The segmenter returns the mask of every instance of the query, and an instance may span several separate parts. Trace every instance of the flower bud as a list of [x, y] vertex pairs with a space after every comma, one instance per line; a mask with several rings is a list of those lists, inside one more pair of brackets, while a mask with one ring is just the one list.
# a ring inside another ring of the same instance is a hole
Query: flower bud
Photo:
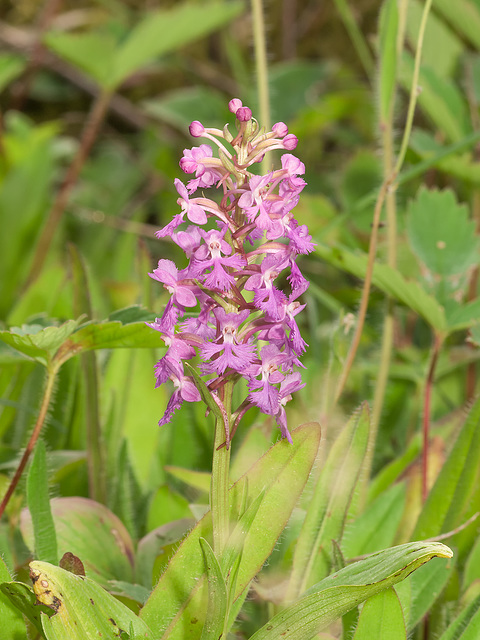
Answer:
[[241, 100], [237, 98], [233, 98], [228, 104], [228, 107], [231, 113], [236, 114], [237, 110], [243, 106]]
[[295, 149], [298, 143], [298, 140], [296, 136], [292, 134], [288, 134], [283, 140], [283, 148], [290, 151]]
[[286, 124], [282, 122], [278, 122], [273, 125], [272, 130], [276, 135], [277, 137], [281, 137], [281, 138], [285, 137], [288, 133], [288, 128]]
[[193, 138], [194, 137], [201, 137], [204, 133], [205, 130], [203, 125], [198, 121], [194, 121], [190, 124], [189, 129], [189, 131]]
[[236, 112], [236, 118], [237, 118], [239, 122], [247, 122], [251, 120], [252, 118], [252, 112], [250, 108], [246, 107], [240, 107]]

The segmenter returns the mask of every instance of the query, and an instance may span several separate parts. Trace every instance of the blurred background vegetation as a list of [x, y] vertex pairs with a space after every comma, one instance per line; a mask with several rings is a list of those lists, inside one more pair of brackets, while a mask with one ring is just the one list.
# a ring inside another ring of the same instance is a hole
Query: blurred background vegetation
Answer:
[[[237, 96], [257, 114], [256, 70], [250, 5], [227, 0], [214, 2], [62, 1], [0, 0], [0, 45], [1, 133], [0, 156], [0, 321], [6, 327], [28, 324], [42, 326], [80, 316], [101, 320], [130, 305], [142, 305], [148, 317], [159, 316], [167, 295], [147, 276], [160, 257], [178, 259], [177, 248], [153, 236], [178, 210], [173, 180], [182, 176], [178, 165], [183, 149], [199, 143], [189, 138], [188, 126], [192, 119], [219, 128], [232, 119], [226, 103]], [[308, 225], [317, 243], [363, 252], [368, 248], [374, 198], [383, 174], [376, 91], [379, 0], [357, 0], [346, 14], [344, 1], [264, 1], [272, 122], [284, 121], [299, 139], [296, 155], [305, 163], [308, 188], [299, 206], [297, 218]], [[96, 423], [109, 479], [107, 502], [136, 537], [172, 519], [190, 516], [187, 499], [196, 498], [170, 469], [173, 465], [207, 471], [211, 462], [212, 425], [197, 405], [183, 407], [167, 429], [156, 428], [168, 397], [166, 389], [154, 389], [153, 364], [163, 352], [159, 349], [97, 351], [92, 370], [73, 358], [62, 367], [44, 438], [51, 451], [52, 481], [59, 495], [89, 496], [86, 462], [90, 422]], [[444, 145], [460, 142], [476, 128], [480, 90], [478, 39], [467, 22], [457, 23], [440, 1], [430, 19], [425, 43], [423, 88], [406, 166], [412, 169]], [[361, 281], [315, 254], [305, 258], [302, 268], [311, 280], [303, 326], [310, 348], [305, 357], [307, 386], [289, 409], [291, 425], [326, 416], [331, 398], [328, 386], [338, 373], [350, 341], [349, 322], [358, 305]], [[431, 340], [429, 325], [411, 307], [398, 310], [393, 364], [376, 451], [375, 470], [395, 458], [417, 430], [422, 388]], [[20, 361], [4, 348], [0, 378], [0, 468], [5, 486], [37, 413], [44, 370], [30, 361]], [[437, 160], [425, 175], [413, 175], [397, 192], [399, 234], [398, 263], [404, 278], [420, 278], [422, 270], [406, 237], [406, 210], [423, 177], [428, 186], [453, 187], [461, 200], [475, 204], [478, 167], [468, 143], [456, 162]], [[372, 399], [384, 311], [384, 294], [375, 289], [358, 359], [341, 406], [329, 418], [328, 435], [360, 401]], [[468, 367], [478, 359], [461, 334], [456, 333], [444, 355], [432, 414], [442, 427], [473, 394], [466, 381]], [[411, 0], [406, 27], [407, 51], [400, 84], [408, 88], [422, 3]], [[402, 130], [409, 94], [400, 92], [395, 109], [395, 121]], [[262, 452], [271, 440], [271, 422], [259, 424], [257, 450]], [[257, 416], [250, 412], [235, 439], [240, 441]], [[380, 231], [379, 260], [385, 257], [384, 231]], [[439, 442], [437, 467], [444, 455]]]

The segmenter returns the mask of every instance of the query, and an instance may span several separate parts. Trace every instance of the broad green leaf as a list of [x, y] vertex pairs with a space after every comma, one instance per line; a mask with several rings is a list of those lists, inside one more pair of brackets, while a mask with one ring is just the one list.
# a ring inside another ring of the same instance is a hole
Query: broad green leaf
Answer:
[[358, 516], [353, 523], [347, 525], [341, 547], [344, 557], [350, 558], [375, 552], [392, 544], [400, 522], [405, 505], [406, 489], [404, 482], [394, 485], [379, 496], [370, 504], [366, 507], [365, 511]]
[[[422, 316], [431, 327], [439, 331], [444, 331], [446, 326], [444, 310], [433, 297], [426, 292], [417, 282], [408, 281], [396, 270], [387, 265], [375, 264], [372, 281], [374, 285], [387, 294], [410, 308]], [[360, 278], [365, 278], [367, 263], [367, 255], [353, 253], [343, 247], [329, 247], [319, 243], [316, 248], [316, 253], [331, 264]]]
[[367, 446], [370, 423], [369, 406], [365, 404], [349, 421], [335, 441], [319, 476], [309, 503], [304, 523], [298, 538], [293, 559], [293, 565], [286, 600], [292, 600], [329, 573], [332, 565], [332, 539], [340, 544], [347, 515], [355, 488], [360, 476], [361, 469]]
[[42, 624], [47, 640], [96, 640], [100, 637], [113, 640], [119, 637], [122, 630], [141, 635], [141, 637], [155, 639], [145, 623], [129, 609], [92, 580], [79, 576], [47, 563], [41, 562], [31, 562], [30, 572], [34, 586], [34, 591], [38, 601], [52, 608], [56, 613], [50, 618], [43, 613]]
[[454, 4], [449, 0], [435, 0], [435, 10], [444, 15], [452, 26], [478, 49], [480, 49], [480, 8], [476, 2], [471, 0], [457, 0]]
[[138, 542], [135, 565], [135, 578], [137, 582], [151, 589], [152, 585], [153, 567], [158, 556], [165, 556], [165, 565], [168, 558], [168, 550], [178, 547], [178, 543], [195, 524], [194, 518], [184, 519], [171, 522], [150, 532]]
[[[1, 634], [3, 640], [24, 640], [26, 632], [24, 620], [20, 610], [14, 606], [12, 602], [2, 590], [0, 593], [0, 608]], [[0, 556], [0, 583], [9, 583], [11, 577], [4, 561]]]
[[36, 445], [34, 456], [29, 469], [27, 480], [27, 502], [31, 516], [35, 541], [34, 546], [36, 558], [54, 564], [58, 563], [57, 543], [54, 524], [50, 507], [45, 443], [41, 440]]
[[[428, 116], [439, 130], [451, 141], [458, 141], [464, 136], [471, 132], [471, 126], [467, 103], [463, 93], [452, 83], [450, 79], [441, 77], [430, 67], [422, 66], [418, 83], [422, 89], [418, 96], [418, 105]], [[413, 58], [408, 52], [404, 51], [399, 73], [402, 84], [410, 92], [413, 75], [414, 62]]]
[[430, 271], [445, 277], [462, 273], [478, 260], [478, 242], [475, 232], [475, 222], [468, 219], [468, 210], [466, 206], [458, 204], [452, 190], [439, 191], [422, 188], [415, 200], [410, 203], [407, 226], [409, 239], [413, 249], [419, 258]]
[[212, 549], [208, 543], [204, 538], [200, 538], [199, 542], [203, 553], [208, 585], [208, 604], [205, 621], [202, 632], [201, 640], [216, 640], [221, 637], [227, 611], [227, 592], [225, 583], [219, 563]]
[[447, 562], [439, 562], [429, 564], [413, 574], [404, 582], [397, 587], [396, 590], [402, 604], [407, 600], [404, 607], [407, 630], [411, 632], [414, 628], [428, 612], [434, 603], [441, 594], [451, 576], [454, 565], [454, 561], [450, 560]]
[[128, 38], [121, 46], [115, 58], [115, 70], [110, 80], [110, 86], [114, 87], [119, 85], [126, 78], [149, 62], [171, 51], [176, 50], [189, 43], [205, 36], [221, 27], [243, 12], [244, 6], [242, 2], [231, 2], [227, 3], [215, 1], [204, 2], [200, 5], [191, 3], [178, 4], [169, 10], [161, 10], [146, 16], [131, 32]]
[[439, 639], [440, 640], [477, 640], [480, 636], [480, 596], [478, 596], [456, 617]]
[[[293, 444], [289, 444], [286, 440], [279, 441], [242, 476], [230, 489], [231, 521], [236, 523], [241, 515], [240, 511], [246, 483], [248, 487], [248, 496], [255, 498], [265, 489], [265, 494], [245, 540], [235, 591], [237, 602], [269, 556], [303, 489], [316, 456], [320, 438], [320, 430], [317, 423], [303, 425], [292, 432]], [[207, 597], [203, 560], [198, 539], [202, 537], [208, 540], [212, 538], [211, 516], [209, 511], [182, 543], [168, 565], [160, 580], [140, 614], [157, 637], [179, 640], [200, 638]]]
[[27, 356], [46, 366], [48, 366], [58, 349], [73, 333], [80, 323], [81, 319], [76, 320], [70, 320], [59, 326], [25, 325], [21, 327], [14, 327], [7, 331], [0, 331], [0, 339]]
[[314, 586], [299, 600], [278, 614], [252, 636], [249, 640], [282, 640], [287, 637], [291, 640], [308, 640], [325, 627], [362, 602], [382, 591], [395, 585], [434, 557], [447, 558], [453, 557], [451, 550], [440, 543], [430, 542], [412, 542], [376, 553], [329, 576]]
[[368, 599], [365, 603], [360, 614], [357, 627], [352, 640], [371, 640], [375, 639], [402, 640], [407, 640], [407, 634], [404, 617], [401, 605], [397, 595], [393, 588], [389, 588]]
[[0, 91], [2, 91], [8, 84], [22, 73], [25, 68], [27, 63], [24, 59], [12, 54], [6, 53], [2, 53], [0, 56]]
[[[27, 618], [37, 630], [38, 632], [42, 633], [42, 625], [41, 618], [42, 614], [47, 615], [53, 615], [54, 611], [45, 605], [38, 602], [32, 588], [23, 583], [17, 582], [3, 582], [0, 586], [1, 593], [6, 596], [13, 606]], [[23, 635], [17, 640], [25, 640], [25, 625], [23, 622]]]
[[[480, 463], [480, 400], [478, 400], [472, 409], [460, 433], [429, 494], [426, 502], [417, 522], [413, 537], [432, 537], [444, 532], [449, 531], [462, 524], [462, 513], [465, 517], [464, 510], [471, 500], [471, 492], [475, 487], [477, 470]], [[474, 510], [476, 505], [470, 505]]]
[[[57, 538], [59, 557], [69, 550], [83, 562], [87, 575], [94, 579], [107, 589], [110, 578], [133, 583], [133, 566], [134, 552], [132, 540], [121, 521], [105, 506], [85, 498], [77, 497], [73, 498], [55, 498], [50, 501]], [[31, 518], [28, 510], [22, 510], [20, 526], [24, 540], [30, 549], [33, 545], [33, 535]]]
[[383, 125], [391, 120], [395, 91], [397, 75], [397, 41], [398, 19], [398, 9], [396, 0], [388, 0], [382, 6], [379, 25], [379, 70], [378, 81], [379, 85], [380, 121]]
[[113, 38], [106, 33], [96, 33], [92, 31], [86, 33], [75, 34], [51, 32], [46, 34], [43, 39], [46, 46], [60, 57], [68, 61], [85, 72], [97, 81], [101, 87], [106, 88], [112, 85], [112, 77], [116, 44]]

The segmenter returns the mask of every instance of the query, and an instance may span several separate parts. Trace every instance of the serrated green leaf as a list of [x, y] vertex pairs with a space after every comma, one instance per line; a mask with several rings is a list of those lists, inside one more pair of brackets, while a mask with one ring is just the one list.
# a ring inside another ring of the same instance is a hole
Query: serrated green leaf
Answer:
[[[249, 496], [257, 496], [265, 488], [265, 493], [246, 539], [237, 578], [235, 593], [236, 603], [244, 596], [248, 586], [271, 552], [277, 539], [288, 520], [307, 479], [319, 445], [320, 430], [316, 422], [302, 426], [292, 431], [293, 445], [284, 440], [277, 443], [261, 458], [250, 469], [229, 491], [231, 522], [238, 522], [246, 482]], [[156, 636], [171, 640], [179, 640], [200, 638], [202, 625], [205, 615], [206, 594], [203, 559], [199, 544], [200, 537], [211, 539], [212, 533], [211, 516], [209, 511], [182, 543], [169, 563], [158, 584], [139, 615], [145, 620]]]
[[100, 323], [91, 323], [81, 328], [72, 335], [71, 340], [72, 344], [79, 350], [85, 350], [109, 348], [154, 348], [162, 346], [158, 333], [153, 330], [143, 322], [135, 322], [128, 324], [123, 324], [118, 321], [107, 321]]
[[111, 86], [113, 68], [116, 45], [115, 41], [107, 33], [96, 33], [92, 31], [86, 33], [75, 34], [51, 32], [46, 34], [43, 39], [46, 46], [60, 57], [68, 61], [85, 72], [97, 81], [100, 86], [105, 88]]
[[[24, 640], [26, 632], [24, 620], [20, 610], [14, 606], [13, 602], [2, 589], [0, 592], [0, 615], [2, 640]], [[0, 583], [9, 583], [11, 577], [4, 561], [0, 556]]]
[[161, 10], [146, 16], [131, 32], [127, 40], [123, 43], [115, 57], [115, 70], [110, 80], [110, 86], [115, 87], [133, 73], [156, 58], [181, 47], [216, 30], [229, 22], [244, 10], [243, 2], [231, 2], [227, 4], [216, 1], [214, 2], [205, 2], [200, 5], [189, 3], [174, 6], [169, 10]]
[[445, 277], [451, 276], [462, 273], [478, 260], [478, 242], [475, 232], [475, 222], [468, 219], [468, 210], [466, 206], [458, 204], [452, 190], [437, 191], [422, 188], [414, 202], [410, 202], [407, 226], [409, 239], [415, 253], [430, 271]]
[[440, 543], [428, 542], [414, 542], [378, 552], [331, 575], [312, 587], [301, 599], [278, 614], [252, 636], [249, 640], [283, 640], [286, 636], [290, 640], [308, 640], [322, 629], [365, 600], [398, 583], [434, 557], [447, 558], [453, 557], [451, 550]]
[[42, 613], [42, 624], [47, 640], [97, 640], [100, 636], [108, 640], [118, 639], [122, 630], [127, 630], [146, 638], [155, 639], [146, 624], [128, 608], [92, 580], [79, 576], [47, 563], [33, 561], [30, 565], [30, 573], [34, 586], [34, 592], [39, 602], [52, 608], [56, 612], [51, 618]]
[[[408, 281], [396, 270], [387, 265], [375, 264], [372, 279], [373, 284], [388, 295], [407, 306], [422, 316], [431, 327], [439, 331], [445, 331], [447, 325], [444, 310], [435, 299], [430, 295], [416, 282]], [[316, 249], [317, 254], [335, 266], [358, 277], [364, 278], [367, 266], [367, 256], [363, 254], [355, 254], [342, 247], [331, 247], [318, 243]]]
[[359, 478], [362, 464], [367, 448], [370, 420], [368, 405], [364, 404], [349, 421], [335, 441], [319, 476], [310, 501], [305, 519], [296, 545], [287, 596], [287, 600], [292, 600], [330, 572], [332, 563], [332, 540], [340, 543], [348, 511], [356, 484]]
[[398, 9], [396, 0], [388, 0], [382, 6], [380, 17], [379, 30], [379, 38], [380, 42], [379, 55], [379, 63], [380, 67], [378, 80], [379, 84], [380, 122], [385, 123], [389, 121], [392, 113], [397, 73], [397, 41], [398, 19]]
[[25, 325], [21, 327], [14, 327], [7, 331], [0, 331], [0, 339], [27, 356], [46, 366], [50, 363], [53, 357], [63, 342], [67, 340], [73, 333], [81, 322], [81, 318], [76, 320], [70, 320], [59, 326], [53, 326], [43, 327], [40, 325]]
[[452, 332], [467, 329], [480, 322], [480, 298], [464, 304], [459, 304], [454, 301], [445, 308], [449, 331]]
[[221, 637], [227, 611], [227, 592], [225, 583], [219, 563], [212, 549], [208, 543], [204, 538], [200, 538], [199, 542], [203, 553], [208, 585], [208, 605], [205, 620], [202, 631], [201, 640], [216, 640]]
[[58, 564], [58, 556], [56, 534], [50, 506], [45, 443], [41, 440], [36, 445], [33, 459], [27, 477], [27, 502], [32, 519], [35, 544], [34, 545], [36, 557], [41, 560], [54, 564]]
[[404, 617], [401, 605], [397, 595], [394, 589], [390, 588], [381, 592], [367, 600], [364, 605], [360, 614], [357, 627], [352, 640], [371, 640], [375, 639], [402, 640], [407, 640], [407, 634]]

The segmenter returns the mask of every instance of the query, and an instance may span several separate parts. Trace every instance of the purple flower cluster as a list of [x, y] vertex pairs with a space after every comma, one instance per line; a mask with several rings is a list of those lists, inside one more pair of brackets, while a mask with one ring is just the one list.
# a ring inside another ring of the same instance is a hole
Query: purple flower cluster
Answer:
[[[255, 405], [264, 413], [275, 417], [283, 436], [291, 440], [286, 421], [285, 406], [292, 393], [303, 387], [300, 373], [295, 370], [306, 347], [294, 318], [305, 307], [297, 300], [309, 285], [296, 264], [297, 255], [310, 253], [314, 246], [306, 226], [298, 223], [292, 215], [304, 185], [304, 164], [288, 152], [281, 157], [281, 169], [273, 170], [262, 176], [252, 174], [248, 168], [262, 160], [266, 152], [275, 149], [290, 151], [296, 147], [297, 139], [283, 123], [276, 123], [268, 133], [260, 129], [250, 110], [235, 98], [229, 102], [230, 111], [236, 115], [237, 134], [233, 136], [226, 125], [223, 130], [206, 128], [197, 120], [190, 125], [191, 136], [209, 138], [218, 148], [218, 158], [214, 157], [212, 147], [205, 144], [185, 150], [179, 165], [184, 172], [193, 176], [186, 186], [179, 180], [174, 180], [181, 212], [156, 235], [162, 237], [169, 236], [186, 254], [188, 265], [180, 271], [171, 260], [161, 259], [150, 276], [164, 285], [171, 295], [162, 316], [149, 326], [160, 332], [167, 347], [167, 354], [155, 365], [156, 387], [171, 379], [175, 389], [159, 425], [169, 422], [174, 411], [185, 401], [197, 401], [202, 398], [193, 378], [185, 371], [184, 362], [199, 355], [203, 362], [198, 369], [217, 405], [221, 406], [225, 383], [245, 378], [250, 393], [232, 415], [234, 430], [247, 409]], [[220, 192], [219, 202], [194, 193], [215, 185]], [[284, 273], [289, 284], [288, 291], [283, 290]]]

